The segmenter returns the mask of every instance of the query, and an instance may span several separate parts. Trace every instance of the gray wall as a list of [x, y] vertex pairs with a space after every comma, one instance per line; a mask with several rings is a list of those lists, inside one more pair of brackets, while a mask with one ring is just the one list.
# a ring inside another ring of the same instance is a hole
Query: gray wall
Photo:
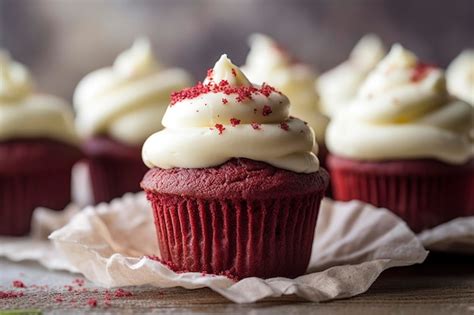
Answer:
[[98, 67], [110, 64], [117, 53], [130, 45], [134, 37], [142, 34], [150, 36], [162, 63], [187, 67], [199, 80], [222, 52], [227, 52], [237, 64], [242, 64], [248, 50], [246, 39], [249, 34], [256, 31], [267, 33], [275, 37], [302, 59], [312, 64], [321, 71], [328, 69], [345, 58], [357, 39], [367, 32], [374, 32], [381, 36], [387, 45], [399, 41], [427, 61], [444, 66], [465, 47], [474, 47], [474, 0], [317, 0], [313, 1], [269, 0], [160, 0], [0, 0], [0, 46], [11, 51], [15, 58], [31, 67], [41, 89], [70, 98], [75, 85], [84, 74]]

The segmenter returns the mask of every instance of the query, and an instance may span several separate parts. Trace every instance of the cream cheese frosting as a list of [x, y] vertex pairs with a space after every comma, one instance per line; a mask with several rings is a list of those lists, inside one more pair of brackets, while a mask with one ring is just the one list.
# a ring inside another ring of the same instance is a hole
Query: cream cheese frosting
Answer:
[[321, 111], [329, 117], [335, 116], [340, 110], [345, 108], [356, 95], [359, 88], [369, 73], [385, 55], [385, 49], [381, 40], [376, 36], [372, 34], [368, 34], [361, 38], [350, 54], [349, 59], [330, 70], [322, 74], [319, 78], [316, 84], [321, 101]]
[[50, 95], [40, 94], [34, 92], [33, 81], [29, 72], [25, 66], [12, 60], [9, 54], [5, 51], [0, 51], [0, 141], [24, 138], [48, 138], [75, 145], [79, 142], [74, 127], [72, 111], [67, 103], [61, 99]]
[[121, 142], [132, 145], [141, 145], [150, 134], [162, 129], [161, 121], [169, 101], [169, 96], [172, 92], [190, 85], [192, 80], [188, 73], [180, 69], [164, 69], [156, 62], [150, 43], [147, 39], [142, 38], [135, 41], [130, 49], [120, 54], [116, 59], [112, 67], [104, 68], [94, 71], [83, 78], [78, 85], [74, 94], [74, 103], [77, 113], [76, 125], [81, 136], [86, 138], [101, 134], [105, 134]]
[[259, 84], [266, 83], [275, 87], [285, 94], [289, 99], [291, 104], [290, 109], [290, 114], [307, 122], [314, 130], [317, 142], [321, 145], [324, 141], [324, 134], [328, 122], [328, 118], [319, 112], [319, 98], [314, 85], [317, 75], [308, 65], [295, 61], [293, 57], [278, 45], [274, 40], [267, 36], [262, 34], [253, 34], [250, 38], [250, 43], [251, 49], [247, 57], [246, 64], [241, 68], [251, 81]]
[[268, 163], [276, 167], [300, 173], [311, 173], [319, 170], [319, 162], [313, 151], [317, 151], [313, 130], [303, 121], [289, 115], [289, 99], [269, 85], [253, 85], [237, 66], [233, 65], [226, 55], [223, 55], [209, 72], [205, 82], [173, 94], [171, 102], [163, 118], [162, 122], [165, 128], [149, 137], [143, 147], [142, 156], [145, 163], [149, 168], [157, 167], [167, 169], [176, 167], [183, 168], [206, 168], [220, 165], [233, 158], [246, 158]]
[[474, 49], [467, 49], [461, 53], [458, 57], [454, 59], [447, 69], [446, 74], [447, 83], [448, 91], [453, 95], [469, 103], [474, 107]]
[[443, 70], [419, 62], [414, 54], [396, 44], [368, 77], [360, 88], [356, 98], [347, 109], [332, 120], [328, 128], [326, 142], [331, 153], [349, 158], [367, 160], [383, 160], [425, 158], [432, 158], [452, 164], [463, 164], [472, 157], [472, 145], [469, 141], [469, 133], [472, 128], [473, 108], [466, 103], [452, 98], [447, 93]]

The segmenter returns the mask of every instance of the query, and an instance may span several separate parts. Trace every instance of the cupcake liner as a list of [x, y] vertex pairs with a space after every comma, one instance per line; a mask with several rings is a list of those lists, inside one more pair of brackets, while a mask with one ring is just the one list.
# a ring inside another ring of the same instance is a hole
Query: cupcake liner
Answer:
[[260, 200], [230, 199], [216, 200], [164, 194], [148, 191], [147, 196], [152, 204], [157, 235], [161, 256], [160, 260], [175, 271], [188, 272], [193, 271], [214, 274], [224, 274], [238, 279], [253, 276], [264, 278], [279, 276], [293, 278], [305, 273], [310, 257], [318, 211], [324, 191], [295, 197]]
[[379, 162], [354, 161], [331, 155], [328, 158], [332, 186], [335, 199], [346, 201], [355, 199], [370, 203], [376, 206], [388, 208], [407, 222], [410, 227], [416, 232], [433, 227], [458, 217], [474, 215], [474, 195], [472, 191], [474, 184], [474, 163], [470, 162], [464, 165], [450, 165], [432, 160], [415, 160]]
[[128, 192], [137, 192], [141, 190], [140, 186], [140, 182], [148, 169], [143, 163], [139, 155], [134, 159], [118, 156], [93, 156], [88, 158], [87, 163], [89, 169], [94, 199], [95, 203], [107, 202]]
[[62, 210], [70, 202], [71, 192], [71, 171], [69, 167], [68, 169], [50, 170], [28, 174], [12, 175], [0, 175], [0, 235], [21, 236], [29, 233], [30, 229], [30, 223], [33, 211], [36, 207], [41, 206], [57, 210]]

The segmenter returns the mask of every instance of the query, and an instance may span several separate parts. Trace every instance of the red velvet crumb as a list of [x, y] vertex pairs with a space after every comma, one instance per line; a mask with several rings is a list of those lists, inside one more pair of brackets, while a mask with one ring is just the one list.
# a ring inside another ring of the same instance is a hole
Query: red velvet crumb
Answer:
[[247, 86], [231, 86], [227, 80], [223, 80], [218, 83], [212, 82], [205, 83], [199, 82], [195, 87], [186, 88], [180, 91], [171, 94], [171, 99], [170, 106], [172, 106], [178, 102], [182, 101], [186, 99], [193, 99], [203, 94], [212, 93], [223, 93], [227, 95], [237, 94], [236, 100], [239, 102], [242, 102], [248, 99], [252, 99], [252, 94], [261, 94], [267, 97], [273, 92], [282, 94], [274, 88], [264, 83], [263, 83], [261, 87]]
[[96, 307], [97, 305], [97, 300], [93, 298], [92, 298], [88, 300], [87, 303], [90, 307]]
[[13, 284], [13, 287], [18, 288], [26, 288], [26, 285], [20, 280], [14, 280], [12, 284]]
[[114, 294], [115, 297], [128, 297], [133, 295], [132, 292], [124, 290], [120, 288], [116, 290]]
[[252, 128], [255, 130], [261, 130], [261, 124], [253, 122], [254, 123], [251, 123]]
[[272, 110], [270, 106], [266, 105], [265, 104], [262, 111], [262, 115], [265, 116], [267, 116], [271, 114], [272, 112]]
[[222, 98], [222, 102], [223, 104], [227, 104], [228, 102], [229, 101], [225, 98]]
[[218, 131], [220, 136], [222, 134], [225, 129], [225, 127], [221, 124], [215, 124], [215, 127]]
[[425, 78], [429, 72], [430, 71], [436, 68], [435, 66], [427, 64], [420, 62], [418, 62], [418, 63], [415, 68], [414, 68], [410, 79], [411, 79], [412, 82], [418, 82]]
[[290, 130], [289, 129], [289, 127], [287, 123], [286, 122], [282, 122], [281, 124], [280, 122], [280, 128], [286, 131]]
[[25, 294], [23, 292], [5, 291], [0, 291], [0, 299], [15, 298], [21, 297]]
[[230, 121], [231, 125], [234, 127], [240, 124], [241, 120], [235, 118], [231, 118]]

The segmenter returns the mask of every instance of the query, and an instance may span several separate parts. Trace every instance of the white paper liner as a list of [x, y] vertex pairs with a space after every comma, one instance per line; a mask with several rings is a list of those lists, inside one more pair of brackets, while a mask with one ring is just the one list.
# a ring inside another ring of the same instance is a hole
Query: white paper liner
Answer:
[[80, 212], [64, 227], [54, 232], [50, 237], [71, 264], [95, 284], [105, 287], [111, 287], [147, 284], [162, 288], [179, 286], [190, 289], [208, 287], [232, 301], [239, 303], [248, 303], [257, 301], [267, 297], [278, 297], [283, 295], [294, 294], [312, 301], [325, 301], [330, 299], [350, 297], [365, 292], [384, 269], [396, 266], [404, 266], [422, 262], [426, 258], [427, 252], [416, 237], [400, 219], [385, 209], [378, 209], [357, 201], [345, 203], [335, 202], [325, 199], [320, 212], [309, 270], [310, 273], [295, 279], [277, 278], [268, 279], [246, 278], [236, 283], [223, 276], [203, 275], [199, 273], [175, 273], [157, 261], [147, 258], [146, 255], [158, 255], [152, 213], [143, 193], [127, 195], [109, 205], [103, 204], [96, 207], [89, 207]]

